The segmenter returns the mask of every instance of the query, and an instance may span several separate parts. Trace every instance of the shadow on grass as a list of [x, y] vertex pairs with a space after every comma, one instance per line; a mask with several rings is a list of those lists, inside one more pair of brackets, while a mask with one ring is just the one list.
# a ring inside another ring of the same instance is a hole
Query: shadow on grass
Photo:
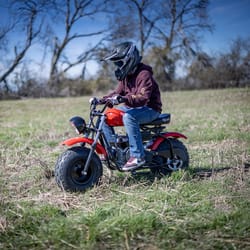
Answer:
[[156, 175], [154, 174], [150, 171], [140, 171], [130, 174], [128, 174], [124, 179], [124, 175], [122, 178], [123, 178], [123, 185], [128, 186], [136, 183], [141, 183], [144, 185], [152, 185], [156, 179], [161, 179], [165, 177], [168, 178], [168, 177], [172, 179], [173, 180], [184, 180], [186, 181], [194, 179], [203, 179], [210, 178], [218, 174], [222, 173], [222, 174], [233, 170], [240, 171], [243, 173], [249, 171], [250, 167], [250, 163], [246, 162], [242, 167], [234, 167], [212, 168], [191, 168], [184, 171], [174, 172], [170, 173], [167, 175]]
[[192, 172], [193, 178], [208, 178], [214, 175], [214, 174], [223, 173], [224, 173], [231, 170], [239, 170], [243, 172], [245, 172], [249, 171], [250, 165], [250, 163], [247, 162], [246, 161], [242, 167], [232, 167], [214, 168], [196, 168], [192, 169]]

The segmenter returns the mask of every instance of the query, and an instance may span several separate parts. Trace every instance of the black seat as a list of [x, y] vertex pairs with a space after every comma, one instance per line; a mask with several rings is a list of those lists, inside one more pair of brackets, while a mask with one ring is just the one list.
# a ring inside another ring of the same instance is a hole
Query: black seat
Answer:
[[149, 123], [143, 124], [141, 125], [159, 125], [166, 124], [170, 123], [171, 118], [171, 114], [167, 113], [163, 114], [159, 114], [161, 115], [156, 119]]

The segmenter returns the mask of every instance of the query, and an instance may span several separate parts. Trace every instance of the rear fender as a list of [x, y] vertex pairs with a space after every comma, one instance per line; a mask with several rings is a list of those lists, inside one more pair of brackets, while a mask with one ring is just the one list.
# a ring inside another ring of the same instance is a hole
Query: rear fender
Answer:
[[[74, 137], [76, 138], [71, 138], [64, 141], [59, 144], [63, 145], [70, 146], [74, 145], [78, 143], [86, 143], [90, 145], [92, 145], [94, 141], [93, 139], [80, 137]], [[97, 143], [96, 146], [96, 151], [98, 154], [102, 154], [106, 156], [107, 156], [107, 153], [104, 147], [99, 143]]]
[[157, 137], [153, 144], [151, 145], [150, 149], [152, 150], [156, 150], [161, 143], [165, 140], [167, 139], [165, 138], [181, 138], [186, 139], [188, 138], [184, 135], [180, 133], [176, 132], [168, 132], [164, 134], [162, 134], [162, 136]]

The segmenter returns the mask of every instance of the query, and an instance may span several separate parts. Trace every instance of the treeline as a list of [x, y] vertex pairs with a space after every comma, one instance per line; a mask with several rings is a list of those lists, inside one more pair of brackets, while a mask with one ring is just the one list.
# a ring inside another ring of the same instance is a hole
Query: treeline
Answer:
[[[143, 57], [143, 61], [151, 65], [154, 70], [154, 75], [162, 90], [218, 88], [248, 86], [250, 79], [250, 48], [249, 39], [236, 38], [231, 44], [229, 50], [217, 55], [208, 55], [200, 50], [199, 37], [205, 32], [214, 30], [207, 13], [210, 0], [159, 0], [155, 1], [145, 0], [125, 0], [121, 1], [111, 0], [32, 0], [28, 1], [20, 0], [7, 0], [0, 6], [4, 11], [6, 16], [0, 25], [0, 98], [17, 97], [72, 96], [91, 94], [95, 91], [105, 91], [115, 86], [114, 71], [113, 66], [105, 63], [100, 63], [100, 59], [118, 43], [128, 40], [135, 42]], [[97, 68], [95, 76], [88, 76], [89, 63], [94, 61]], [[180, 76], [177, 73], [180, 62], [185, 70], [185, 74]]]
[[177, 89], [197, 89], [220, 88], [250, 87], [250, 42], [249, 38], [247, 39], [237, 38], [231, 42], [231, 46], [227, 52], [221, 53], [215, 56], [210, 56], [204, 53], [199, 53], [192, 62], [188, 69], [188, 73], [186, 77], [177, 81]]

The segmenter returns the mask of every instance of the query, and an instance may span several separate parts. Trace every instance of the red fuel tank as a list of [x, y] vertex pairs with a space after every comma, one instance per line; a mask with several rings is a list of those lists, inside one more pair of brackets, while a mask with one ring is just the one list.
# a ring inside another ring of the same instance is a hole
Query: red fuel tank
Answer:
[[124, 112], [120, 110], [114, 108], [110, 108], [105, 111], [106, 119], [106, 123], [110, 126], [123, 126], [123, 121], [122, 119]]

